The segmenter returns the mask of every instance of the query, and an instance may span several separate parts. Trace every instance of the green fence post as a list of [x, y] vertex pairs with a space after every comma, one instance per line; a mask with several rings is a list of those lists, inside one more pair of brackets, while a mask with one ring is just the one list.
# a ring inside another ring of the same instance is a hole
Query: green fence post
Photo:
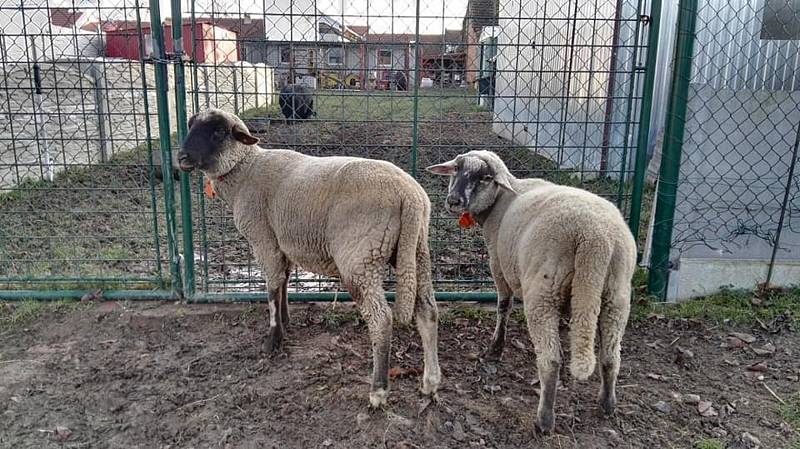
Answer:
[[418, 138], [419, 102], [419, 90], [421, 81], [420, 70], [420, 0], [416, 0], [415, 46], [415, 80], [414, 87], [413, 110], [412, 139], [411, 174], [415, 179], [417, 176]]
[[171, 175], [172, 171], [171, 142], [168, 103], [168, 81], [165, 54], [164, 39], [158, 0], [149, 0], [150, 9], [156, 89], [160, 147], [162, 158], [162, 165], [165, 200], [166, 225], [168, 253], [172, 283], [171, 288], [173, 293], [181, 296], [183, 292], [179, 256], [179, 251], [176, 234], [175, 200], [173, 180]]
[[650, 130], [652, 106], [657, 59], [657, 53], [660, 30], [660, 21], [662, 9], [662, 0], [652, 0], [650, 15], [650, 28], [648, 36], [648, 42], [646, 64], [646, 70], [643, 89], [642, 104], [640, 112], [639, 128], [635, 160], [635, 169], [631, 200], [631, 206], [629, 218], [629, 225], [634, 237], [638, 242], [647, 158], [647, 147]]
[[679, 6], [678, 29], [675, 63], [673, 70], [663, 153], [661, 163], [655, 214], [655, 220], [648, 287], [650, 293], [665, 300], [670, 266], [669, 262], [676, 201], [675, 203], [688, 104], [688, 95], [691, 74], [697, 10], [697, 0], [681, 0]]
[[[186, 88], [183, 58], [184, 54], [183, 48], [181, 4], [181, 0], [172, 0], [171, 4], [172, 14], [172, 29], [173, 47], [176, 58], [173, 65], [174, 69], [175, 83], [176, 118], [178, 145], [183, 145], [187, 131], [186, 100], [185, 96]], [[185, 298], [191, 298], [195, 292], [193, 238], [192, 205], [191, 198], [191, 179], [188, 173], [180, 172], [182, 233], [184, 257], [183, 276], [183, 290]]]

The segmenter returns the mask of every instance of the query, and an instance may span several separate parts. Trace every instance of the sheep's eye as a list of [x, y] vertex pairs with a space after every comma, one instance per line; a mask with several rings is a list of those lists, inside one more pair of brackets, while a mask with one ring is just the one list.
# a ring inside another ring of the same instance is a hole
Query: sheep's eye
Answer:
[[493, 181], [493, 176], [491, 175], [484, 175], [481, 180], [481, 182], [489, 182]]
[[221, 128], [216, 130], [213, 134], [212, 138], [216, 141], [222, 141], [224, 138], [226, 134], [226, 130]]

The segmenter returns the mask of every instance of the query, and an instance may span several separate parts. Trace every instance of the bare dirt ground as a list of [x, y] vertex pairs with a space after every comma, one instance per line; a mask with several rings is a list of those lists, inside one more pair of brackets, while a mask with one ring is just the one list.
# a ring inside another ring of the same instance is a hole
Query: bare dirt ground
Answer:
[[[623, 347], [623, 366], [619, 381], [619, 410], [612, 418], [603, 418], [595, 401], [597, 378], [579, 384], [566, 377], [557, 397], [557, 434], [543, 438], [533, 432], [537, 393], [535, 359], [520, 313], [511, 321], [507, 351], [501, 364], [484, 363], [475, 356], [487, 343], [493, 327], [492, 310], [442, 305], [440, 352], [445, 379], [438, 404], [428, 404], [417, 392], [418, 376], [394, 378], [388, 408], [369, 412], [367, 403], [370, 350], [365, 328], [350, 305], [294, 304], [286, 354], [268, 359], [258, 352], [265, 325], [263, 308], [245, 305], [203, 306], [196, 305], [104, 302], [51, 310], [37, 318], [0, 327], [0, 448], [452, 448], [475, 447], [504, 448], [532, 447], [547, 448], [754, 448], [753, 436], [763, 448], [800, 448], [797, 432], [800, 338], [779, 320], [758, 328], [721, 326], [700, 320], [640, 318], [630, 324]], [[392, 366], [412, 370], [421, 367], [421, 350], [416, 332], [397, 328], [393, 345]], [[732, 331], [750, 334], [754, 340], [748, 344], [728, 337]], [[1, 305], [7, 313], [19, 306]]]

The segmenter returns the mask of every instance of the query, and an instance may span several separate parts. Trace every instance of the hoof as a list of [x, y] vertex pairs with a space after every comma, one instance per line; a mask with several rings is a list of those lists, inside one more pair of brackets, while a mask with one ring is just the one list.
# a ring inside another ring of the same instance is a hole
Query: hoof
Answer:
[[616, 397], [612, 396], [602, 397], [600, 399], [601, 410], [602, 408], [604, 415], [610, 416], [614, 414], [616, 408], [617, 402]]
[[379, 408], [384, 406], [387, 404], [388, 390], [386, 389], [377, 389], [369, 393], [369, 399], [371, 408]]
[[487, 361], [495, 362], [499, 362], [501, 359], [503, 351], [503, 347], [496, 344], [492, 343], [489, 347], [480, 354], [480, 358], [481, 358]]
[[279, 331], [277, 327], [270, 329], [269, 334], [264, 341], [262, 345], [262, 352], [270, 355], [274, 355], [278, 353], [282, 350], [283, 346], [284, 337], [282, 331]]
[[433, 376], [425, 376], [422, 382], [422, 386], [420, 390], [422, 394], [426, 395], [435, 396], [437, 392], [441, 382], [441, 373]]
[[547, 414], [538, 417], [535, 424], [536, 430], [539, 434], [545, 435], [549, 435], [554, 431], [555, 425], [554, 416], [551, 414]]

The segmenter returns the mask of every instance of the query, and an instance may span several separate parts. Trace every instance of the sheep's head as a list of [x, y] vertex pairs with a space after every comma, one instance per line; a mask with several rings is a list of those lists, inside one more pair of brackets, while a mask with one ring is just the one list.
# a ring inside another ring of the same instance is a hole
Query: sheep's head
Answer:
[[487, 151], [472, 151], [458, 156], [453, 160], [440, 164], [428, 167], [427, 171], [439, 175], [451, 176], [446, 203], [447, 210], [451, 213], [457, 214], [467, 212], [476, 215], [482, 213], [493, 206], [501, 189], [514, 192], [511, 184], [513, 177], [501, 159], [494, 153]]
[[196, 168], [208, 174], [215, 175], [222, 175], [228, 172], [241, 158], [243, 146], [249, 146], [259, 143], [258, 138], [252, 136], [244, 123], [237, 116], [218, 109], [208, 109], [191, 117], [188, 122], [189, 131], [178, 155], [178, 163], [181, 170], [190, 172]]

